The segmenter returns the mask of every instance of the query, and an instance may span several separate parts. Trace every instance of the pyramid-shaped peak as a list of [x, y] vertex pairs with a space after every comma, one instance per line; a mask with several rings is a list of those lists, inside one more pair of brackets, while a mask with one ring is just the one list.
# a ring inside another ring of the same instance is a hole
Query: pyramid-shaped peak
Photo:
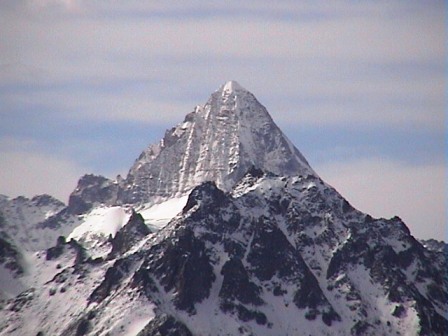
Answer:
[[136, 199], [148, 201], [152, 197], [164, 198], [184, 195], [203, 182], [214, 181], [219, 188], [226, 191], [230, 190], [245, 174], [252, 167], [283, 176], [304, 175], [315, 174], [304, 157], [287, 138], [274, 122], [266, 109], [254, 96], [235, 81], [228, 81], [218, 90], [213, 93], [205, 104], [198, 107], [191, 113], [187, 115], [184, 121], [166, 132], [165, 136], [158, 144], [152, 145], [143, 152], [131, 168], [125, 181], [130, 187], [126, 191], [124, 203], [135, 203]]
[[222, 86], [220, 90], [224, 92], [228, 92], [243, 91], [247, 91], [245, 88], [240, 85], [237, 81], [231, 80], [229, 81], [228, 81]]

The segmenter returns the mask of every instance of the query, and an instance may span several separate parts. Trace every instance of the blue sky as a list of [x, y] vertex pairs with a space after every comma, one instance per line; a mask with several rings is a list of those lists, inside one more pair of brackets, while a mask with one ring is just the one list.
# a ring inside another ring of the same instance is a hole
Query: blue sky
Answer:
[[97, 173], [113, 178], [118, 174], [125, 174], [135, 159], [146, 146], [160, 139], [165, 130], [180, 122], [196, 105], [205, 103], [209, 95], [226, 81], [234, 79], [256, 95], [267, 108], [276, 122], [306, 157], [316, 171], [360, 209], [379, 217], [401, 216], [417, 237], [446, 237], [445, 112], [446, 49], [445, 3], [440, 1], [248, 1], [207, 2], [193, 1], [174, 2], [132, 1], [120, 2], [61, 0], [3, 1], [0, 5], [0, 193], [10, 196], [50, 193], [65, 201], [83, 173]]

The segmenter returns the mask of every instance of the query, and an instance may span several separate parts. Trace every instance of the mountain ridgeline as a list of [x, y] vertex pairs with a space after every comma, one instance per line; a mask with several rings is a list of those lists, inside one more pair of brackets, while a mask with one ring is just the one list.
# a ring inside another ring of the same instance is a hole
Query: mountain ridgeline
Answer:
[[160, 142], [145, 149], [130, 169], [127, 177], [111, 180], [100, 176], [86, 175], [80, 179], [66, 206], [49, 197], [37, 204], [39, 200], [0, 200], [2, 216], [0, 243], [0, 293], [3, 297], [0, 306], [0, 335], [131, 335], [144, 336], [167, 335], [446, 335], [448, 328], [448, 303], [447, 244], [434, 241], [423, 243], [416, 240], [400, 218], [374, 218], [357, 210], [334, 189], [317, 175], [302, 155], [275, 124], [267, 111], [252, 94], [235, 82], [230, 80], [214, 93], [203, 106], [198, 106], [178, 125], [167, 131]]
[[204, 106], [198, 106], [186, 116], [183, 122], [167, 131], [160, 142], [150, 146], [142, 152], [129, 171], [126, 179], [119, 179], [112, 181], [100, 176], [86, 175], [81, 179], [75, 192], [71, 195], [69, 204], [78, 212], [84, 212], [91, 206], [99, 203], [114, 204], [135, 204], [147, 202], [156, 199], [161, 200], [186, 194], [196, 186], [206, 181], [214, 181], [221, 190], [229, 191], [242, 176], [253, 166], [283, 176], [290, 176], [300, 174], [315, 174], [304, 157], [287, 138], [274, 122], [264, 106], [260, 104], [253, 94], [249, 92], [234, 81], [229, 81], [213, 94]]

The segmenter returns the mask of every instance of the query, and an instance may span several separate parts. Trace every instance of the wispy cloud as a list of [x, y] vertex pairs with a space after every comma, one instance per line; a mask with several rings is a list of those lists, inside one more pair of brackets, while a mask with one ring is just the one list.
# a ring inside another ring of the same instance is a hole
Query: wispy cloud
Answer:
[[[149, 105], [172, 111], [187, 106], [173, 103], [176, 98], [192, 104], [192, 99], [185, 98], [194, 86], [199, 92], [207, 92], [229, 78], [239, 79], [248, 87], [263, 94], [264, 98], [289, 119], [294, 107], [309, 103], [302, 109], [303, 121], [313, 123], [354, 121], [374, 123], [402, 121], [391, 113], [400, 109], [399, 114], [410, 116], [406, 119], [432, 127], [440, 124], [444, 85], [443, 66], [445, 57], [443, 3], [434, 1], [429, 4], [385, 2], [381, 5], [369, 3], [336, 2], [330, 5], [324, 2], [297, 4], [287, 1], [275, 6], [266, 2], [250, 6], [242, 4], [210, 5], [201, 10], [198, 1], [187, 2], [182, 5], [171, 3], [163, 5], [132, 3], [106, 7], [97, 2], [51, 1], [36, 1], [27, 6], [18, 6], [2, 12], [0, 85], [11, 87], [25, 85], [34, 89], [42, 100], [46, 95], [67, 95], [78, 89], [81, 82], [87, 92], [79, 92], [71, 99], [61, 99], [74, 110], [90, 111], [86, 115], [114, 118], [121, 115], [142, 120], [142, 113], [130, 113], [128, 107], [140, 111], [147, 110], [148, 119], [159, 116], [161, 111], [155, 111]], [[109, 113], [93, 100], [108, 99], [106, 91], [115, 83], [125, 82], [129, 78], [141, 79], [141, 86], [136, 89], [130, 85], [130, 92], [108, 92], [119, 100], [120, 112]], [[80, 8], [74, 13], [61, 15], [61, 9]], [[165, 93], [177, 92], [177, 97], [171, 97], [158, 98]], [[178, 120], [171, 111], [164, 120]], [[134, 97], [144, 92], [146, 101]], [[404, 65], [411, 71], [395, 71]], [[112, 13], [135, 13], [121, 16]]]

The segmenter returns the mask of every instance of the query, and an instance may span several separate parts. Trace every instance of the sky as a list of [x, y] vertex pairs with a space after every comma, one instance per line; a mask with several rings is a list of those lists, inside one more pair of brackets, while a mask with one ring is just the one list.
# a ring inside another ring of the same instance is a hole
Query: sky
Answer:
[[124, 175], [144, 148], [160, 139], [166, 130], [179, 123], [196, 105], [204, 104], [210, 95], [228, 80], [235, 80], [254, 94], [270, 113], [274, 120], [307, 159], [316, 172], [359, 209], [376, 217], [390, 217], [399, 215], [417, 238], [447, 239], [446, 120], [446, 3], [437, 0], [337, 1], [187, 1], [1, 0], [0, 9], [0, 193], [13, 197], [48, 193], [66, 202], [79, 177], [87, 173], [100, 174], [113, 179], [118, 174]]

